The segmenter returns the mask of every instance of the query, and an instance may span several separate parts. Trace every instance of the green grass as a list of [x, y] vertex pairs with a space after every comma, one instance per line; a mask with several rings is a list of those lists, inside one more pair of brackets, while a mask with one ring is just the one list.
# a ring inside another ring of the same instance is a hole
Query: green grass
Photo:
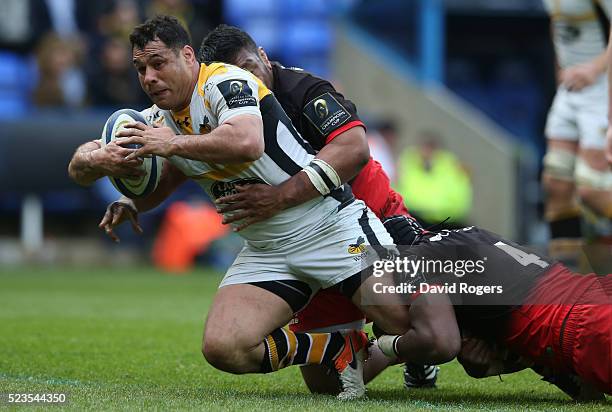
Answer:
[[528, 372], [482, 380], [468, 379], [456, 363], [443, 365], [438, 390], [407, 391], [402, 388], [401, 367], [390, 368], [370, 384], [367, 399], [344, 404], [329, 396], [315, 396], [308, 393], [295, 367], [274, 374], [236, 376], [216, 371], [205, 362], [199, 351], [204, 317], [220, 279], [220, 275], [201, 271], [179, 277], [167, 276], [150, 269], [36, 269], [22, 268], [0, 270], [0, 392], [69, 393], [69, 403], [64, 407], [75, 410], [142, 409], [170, 410], [181, 409], [213, 410], [262, 409], [295, 410], [353, 410], [357, 408], [372, 410], [404, 409], [423, 410], [568, 410], [611, 411], [612, 403], [576, 406], [565, 395]]

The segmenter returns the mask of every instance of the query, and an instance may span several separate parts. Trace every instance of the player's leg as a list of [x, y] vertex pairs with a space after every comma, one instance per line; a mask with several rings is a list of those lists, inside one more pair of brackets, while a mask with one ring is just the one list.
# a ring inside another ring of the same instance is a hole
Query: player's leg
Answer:
[[355, 363], [355, 354], [367, 345], [367, 338], [363, 332], [351, 331], [344, 333], [295, 333], [282, 328], [291, 318], [294, 310], [286, 300], [270, 289], [269, 285], [258, 286], [254, 284], [234, 284], [221, 287], [215, 298], [206, 323], [202, 348], [203, 353], [208, 362], [218, 369], [235, 374], [273, 372], [292, 365], [327, 365], [341, 375], [342, 391], [339, 396], [344, 399], [357, 398], [365, 393], [361, 373], [361, 364], [354, 366], [355, 373], [350, 372], [349, 364]]
[[608, 273], [612, 271], [612, 259], [611, 255], [612, 241], [612, 174], [606, 161], [603, 149], [587, 148], [581, 148], [577, 162], [576, 173], [577, 190], [583, 215], [583, 232], [585, 240], [585, 246], [584, 250], [588, 260], [589, 267], [583, 267], [581, 271], [586, 272]]
[[611, 256], [612, 240], [612, 173], [605, 158], [604, 149], [608, 123], [607, 118], [607, 96], [602, 86], [581, 97], [578, 115], [578, 123], [580, 131], [580, 146], [576, 166], [575, 176], [579, 201], [582, 210], [583, 220], [582, 230], [585, 243], [585, 251], [590, 267], [583, 265], [581, 272], [587, 272], [608, 273], [612, 272], [612, 260]]
[[289, 304], [279, 296], [265, 289], [249, 284], [235, 284], [221, 287], [215, 297], [207, 318], [204, 334], [202, 351], [208, 362], [215, 367], [224, 371], [234, 373], [246, 373], [262, 371], [265, 349], [264, 340], [273, 332], [284, 326], [291, 319], [293, 312]]
[[550, 231], [549, 255], [573, 267], [577, 267], [580, 250], [582, 243], [581, 239], [580, 210], [576, 200], [574, 176], [576, 157], [578, 146], [578, 139], [580, 134], [577, 122], [576, 110], [571, 103], [572, 95], [565, 89], [559, 87], [547, 118], [545, 133], [547, 137], [547, 151], [543, 161], [542, 183], [545, 195], [545, 218], [548, 223]]
[[552, 137], [547, 140], [547, 152], [544, 158], [544, 170], [542, 176], [542, 181], [545, 194], [545, 218], [548, 223], [550, 232], [549, 256], [576, 268], [582, 242], [580, 210], [576, 200], [574, 176], [577, 147], [577, 142]]

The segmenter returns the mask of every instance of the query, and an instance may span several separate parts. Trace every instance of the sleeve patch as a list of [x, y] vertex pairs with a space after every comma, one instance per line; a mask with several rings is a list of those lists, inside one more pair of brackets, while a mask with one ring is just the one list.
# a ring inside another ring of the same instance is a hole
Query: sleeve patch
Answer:
[[304, 114], [313, 125], [318, 129], [321, 134], [325, 136], [350, 119], [350, 115], [347, 109], [341, 104], [328, 92], [309, 102], [304, 109]]
[[227, 80], [220, 83], [217, 86], [226, 101], [228, 109], [232, 109], [249, 106], [257, 106], [257, 100], [253, 95], [252, 91], [246, 80], [236, 79], [231, 80]]

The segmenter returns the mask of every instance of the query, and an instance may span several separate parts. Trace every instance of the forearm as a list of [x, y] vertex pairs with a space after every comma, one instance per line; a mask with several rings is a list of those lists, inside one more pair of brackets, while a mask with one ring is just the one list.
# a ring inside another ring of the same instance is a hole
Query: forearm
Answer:
[[608, 50], [606, 49], [607, 50], [603, 52], [590, 62], [593, 67], [595, 72], [599, 75], [603, 74], [607, 72], [608, 64]]
[[155, 190], [148, 196], [141, 198], [131, 199], [138, 212], [145, 212], [153, 209], [157, 207], [175, 191], [177, 187], [186, 181], [187, 177], [168, 161], [165, 161], [159, 183]]
[[78, 184], [87, 187], [105, 174], [97, 168], [93, 154], [94, 151], [100, 148], [100, 144], [96, 141], [92, 141], [82, 145], [77, 149], [70, 162], [68, 168], [69, 176]]
[[453, 307], [447, 296], [440, 294], [423, 294], [410, 306], [410, 328], [398, 341], [398, 353], [408, 354], [409, 358], [404, 360], [422, 364], [439, 364], [447, 362], [456, 357], [461, 348], [461, 339]]
[[263, 153], [264, 148], [263, 137], [263, 131], [261, 119], [251, 115], [243, 115], [236, 119], [232, 118], [215, 129], [211, 133], [204, 135], [176, 135], [171, 140], [171, 154], [185, 158], [207, 162], [221, 164], [243, 163], [257, 160]]
[[[369, 158], [369, 150], [365, 136], [365, 130], [361, 127], [355, 127], [338, 136], [320, 150], [316, 157], [328, 163], [337, 173], [342, 183], [346, 183], [358, 174], [368, 162]], [[322, 196], [308, 177], [306, 173], [300, 172], [290, 178], [279, 186], [280, 199], [284, 209], [296, 206], [317, 197]]]

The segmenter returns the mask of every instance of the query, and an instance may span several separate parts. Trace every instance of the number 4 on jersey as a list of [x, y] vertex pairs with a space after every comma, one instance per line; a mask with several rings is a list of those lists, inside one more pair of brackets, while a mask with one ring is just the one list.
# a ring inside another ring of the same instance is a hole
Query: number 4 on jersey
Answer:
[[540, 259], [539, 255], [527, 253], [521, 250], [507, 244], [501, 241], [499, 241], [494, 245], [501, 249], [513, 258], [519, 263], [524, 266], [531, 264], [535, 264], [543, 268], [545, 268], [550, 264]]

